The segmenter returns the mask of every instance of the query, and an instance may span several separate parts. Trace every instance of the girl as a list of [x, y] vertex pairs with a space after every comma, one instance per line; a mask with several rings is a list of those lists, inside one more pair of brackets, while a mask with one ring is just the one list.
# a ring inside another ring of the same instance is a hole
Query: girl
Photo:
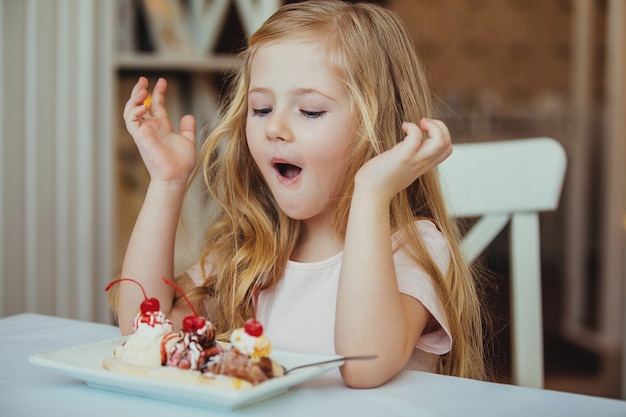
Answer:
[[[428, 85], [401, 19], [380, 6], [329, 1], [311, 1], [283, 6], [251, 37], [220, 124], [206, 140], [200, 152], [197, 173], [203, 175], [206, 189], [216, 204], [204, 237], [205, 247], [199, 261], [176, 279], [224, 337], [253, 315], [254, 287], [260, 290], [256, 314], [276, 348], [342, 355], [377, 354], [377, 360], [348, 362], [340, 368], [344, 382], [350, 387], [375, 387], [388, 381], [405, 367], [473, 378], [484, 378], [480, 305], [475, 282], [460, 252], [457, 231], [445, 208], [435, 168], [452, 150], [448, 130], [442, 122], [432, 119]], [[148, 95], [146, 78], [140, 77], [123, 112], [125, 121], [152, 178], [124, 258], [122, 276], [139, 280], [175, 324], [190, 312], [160, 277], [174, 278], [174, 242], [184, 194], [196, 164], [194, 117], [185, 115], [180, 122], [180, 134], [174, 133], [164, 107], [166, 81], [160, 78], [154, 87], [150, 110], [143, 103]], [[122, 333], [128, 333], [143, 297], [137, 286], [120, 284], [118, 318]]]

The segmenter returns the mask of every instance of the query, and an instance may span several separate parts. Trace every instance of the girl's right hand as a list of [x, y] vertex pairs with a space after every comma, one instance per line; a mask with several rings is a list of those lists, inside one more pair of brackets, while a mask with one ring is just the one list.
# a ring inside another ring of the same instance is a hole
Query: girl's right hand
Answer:
[[148, 95], [148, 80], [144, 77], [140, 77], [132, 91], [123, 113], [127, 130], [132, 136], [149, 173], [152, 181], [177, 182], [187, 182], [196, 162], [196, 147], [195, 143], [196, 125], [194, 117], [190, 115], [184, 116], [180, 122], [180, 135], [174, 132], [164, 105], [165, 94], [167, 87], [166, 79], [159, 78], [153, 89], [150, 109], [143, 104]]

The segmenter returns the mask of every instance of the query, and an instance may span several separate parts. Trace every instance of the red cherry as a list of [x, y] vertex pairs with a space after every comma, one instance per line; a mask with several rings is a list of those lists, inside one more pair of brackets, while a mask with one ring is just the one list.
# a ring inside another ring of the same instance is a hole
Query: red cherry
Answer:
[[150, 312], [158, 312], [160, 309], [160, 304], [158, 299], [154, 298], [150, 298], [146, 299], [141, 303], [140, 308], [141, 312], [145, 315]]
[[136, 284], [141, 288], [144, 298], [140, 306], [141, 314], [145, 315], [150, 312], [156, 312], [160, 310], [160, 304], [158, 299], [154, 298], [148, 298], [144, 288], [141, 283], [133, 279], [129, 278], [121, 278], [115, 280], [111, 282], [105, 287], [105, 291], [109, 291], [112, 286], [120, 282], [124, 281], [128, 281], [132, 282]]
[[206, 321], [203, 317], [190, 315], [183, 318], [183, 330], [190, 333], [195, 333], [206, 326]]
[[258, 337], [262, 335], [263, 333], [263, 327], [261, 323], [255, 319], [250, 319], [245, 322], [244, 328], [245, 332], [251, 336]]
[[195, 333], [206, 325], [206, 321], [203, 317], [199, 316], [193, 305], [186, 295], [185, 295], [184, 291], [173, 282], [169, 281], [167, 278], [163, 277], [162, 278], [166, 284], [172, 287], [182, 296], [189, 306], [193, 313], [193, 315], [186, 316], [183, 320], [183, 330], [190, 333]]
[[253, 306], [253, 311], [254, 317], [246, 321], [244, 328], [245, 332], [251, 336], [256, 337], [260, 337], [263, 333], [263, 327], [261, 323], [256, 320], [256, 314], [259, 292], [259, 288], [257, 284], [253, 288], [253, 296], [252, 300]]

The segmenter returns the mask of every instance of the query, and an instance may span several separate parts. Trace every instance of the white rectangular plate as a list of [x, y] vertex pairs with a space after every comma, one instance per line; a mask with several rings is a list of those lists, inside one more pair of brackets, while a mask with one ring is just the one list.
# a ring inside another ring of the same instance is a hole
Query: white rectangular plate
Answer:
[[[94, 388], [147, 397], [186, 404], [217, 409], [232, 409], [244, 406], [285, 393], [292, 387], [342, 364], [338, 362], [301, 369], [282, 377], [272, 379], [250, 388], [238, 390], [190, 384], [181, 382], [115, 373], [101, 367], [104, 358], [112, 356], [113, 349], [123, 342], [123, 338], [113, 338], [90, 344], [72, 347], [48, 353], [31, 355], [28, 360], [32, 364], [48, 368], [60, 374], [82, 380], [89, 386]], [[315, 355], [283, 351], [274, 349], [271, 357], [287, 369], [300, 365], [336, 358], [340, 356]]]

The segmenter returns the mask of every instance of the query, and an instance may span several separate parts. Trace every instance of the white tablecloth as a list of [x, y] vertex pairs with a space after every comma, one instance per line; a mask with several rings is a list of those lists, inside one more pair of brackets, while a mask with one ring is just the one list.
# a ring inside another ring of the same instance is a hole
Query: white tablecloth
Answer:
[[24, 416], [33, 417], [48, 416], [79, 417], [116, 416], [186, 416], [258, 415], [269, 416], [312, 416], [319, 417], [342, 416], [583, 416], [626, 416], [626, 402], [617, 400], [483, 382], [418, 372], [406, 371], [384, 386], [362, 391], [344, 387], [337, 375], [325, 374], [293, 388], [286, 394], [233, 411], [217, 411], [90, 388], [80, 381], [59, 375], [50, 370], [28, 363], [28, 355], [42, 353], [119, 336], [118, 328], [112, 326], [33, 314], [21, 314], [0, 319], [0, 416]]

